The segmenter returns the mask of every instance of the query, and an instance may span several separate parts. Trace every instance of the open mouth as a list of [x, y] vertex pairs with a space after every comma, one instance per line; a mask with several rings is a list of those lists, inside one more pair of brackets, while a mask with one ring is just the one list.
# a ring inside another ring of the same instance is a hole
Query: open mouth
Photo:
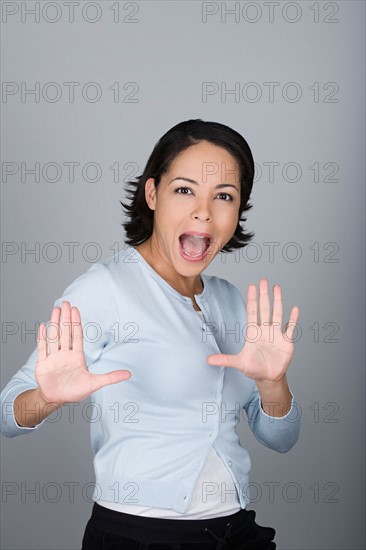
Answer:
[[180, 235], [179, 239], [181, 246], [182, 251], [184, 256], [194, 259], [199, 260], [204, 258], [207, 253], [210, 246], [211, 241], [211, 237], [192, 234], [185, 234]]

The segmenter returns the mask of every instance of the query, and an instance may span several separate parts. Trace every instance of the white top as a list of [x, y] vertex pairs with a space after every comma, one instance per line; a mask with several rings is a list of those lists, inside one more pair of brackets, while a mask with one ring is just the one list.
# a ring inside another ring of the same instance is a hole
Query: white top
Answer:
[[[223, 462], [212, 446], [202, 471], [196, 483], [190, 504], [184, 514], [168, 509], [152, 507], [123, 504], [100, 500], [99, 499], [98, 504], [112, 510], [141, 516], [156, 517], [167, 519], [200, 519], [211, 518], [229, 515], [238, 512], [241, 508], [233, 480]], [[202, 311], [197, 311], [204, 323], [205, 321]]]

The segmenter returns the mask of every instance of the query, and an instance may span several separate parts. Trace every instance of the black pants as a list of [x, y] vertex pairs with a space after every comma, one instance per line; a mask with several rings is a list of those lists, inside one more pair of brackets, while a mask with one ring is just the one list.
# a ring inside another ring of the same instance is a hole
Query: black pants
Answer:
[[105, 508], [94, 501], [92, 514], [87, 524], [83, 538], [81, 550], [273, 550], [277, 547], [273, 541], [275, 533], [274, 528], [258, 526], [255, 522], [256, 512], [244, 509], [232, 515], [216, 518], [197, 520], [173, 519], [153, 518], [123, 513]]

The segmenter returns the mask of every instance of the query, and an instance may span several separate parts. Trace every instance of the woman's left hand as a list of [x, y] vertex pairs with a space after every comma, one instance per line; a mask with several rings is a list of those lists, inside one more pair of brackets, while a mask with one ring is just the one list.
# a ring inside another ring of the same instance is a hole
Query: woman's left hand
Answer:
[[270, 318], [270, 301], [268, 289], [268, 282], [267, 278], [261, 278], [259, 285], [259, 309], [260, 319], [258, 324], [257, 318], [258, 314], [257, 291], [255, 284], [249, 284], [247, 292], [247, 325], [245, 341], [242, 351], [237, 355], [219, 354], [208, 355], [207, 362], [212, 365], [236, 368], [252, 379], [259, 383], [266, 383], [275, 384], [283, 380], [292, 359], [294, 351], [293, 336], [299, 315], [299, 307], [293, 306], [285, 332], [282, 332], [282, 288], [278, 285], [274, 285], [273, 290], [274, 296], [272, 322]]

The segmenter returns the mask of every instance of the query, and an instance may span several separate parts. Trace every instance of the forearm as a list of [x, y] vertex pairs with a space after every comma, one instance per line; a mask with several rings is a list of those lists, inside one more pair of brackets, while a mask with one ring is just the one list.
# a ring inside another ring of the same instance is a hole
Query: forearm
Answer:
[[62, 406], [62, 404], [49, 403], [45, 402], [40, 393], [39, 388], [28, 390], [18, 395], [14, 402], [14, 416], [17, 423], [20, 427], [34, 427], [43, 421], [49, 415]]
[[261, 406], [265, 413], [273, 417], [281, 417], [286, 415], [291, 408], [292, 399], [292, 395], [289, 389], [286, 377], [286, 374], [280, 382], [256, 382], [261, 400]]
[[286, 381], [282, 381], [280, 385], [256, 384], [252, 399], [245, 407], [248, 417], [250, 427], [256, 437], [261, 443], [270, 448], [279, 452], [287, 452], [296, 442], [299, 436], [300, 426], [301, 411], [295, 399], [289, 389]]

